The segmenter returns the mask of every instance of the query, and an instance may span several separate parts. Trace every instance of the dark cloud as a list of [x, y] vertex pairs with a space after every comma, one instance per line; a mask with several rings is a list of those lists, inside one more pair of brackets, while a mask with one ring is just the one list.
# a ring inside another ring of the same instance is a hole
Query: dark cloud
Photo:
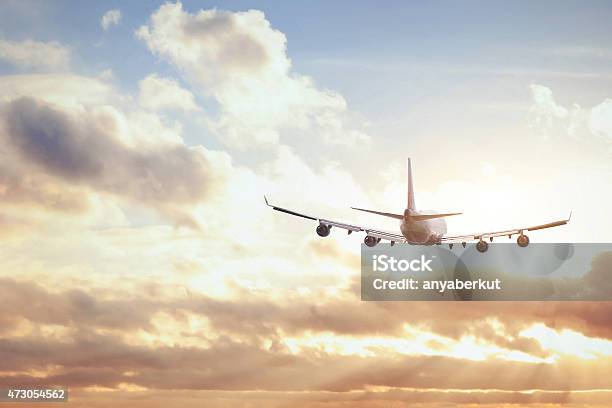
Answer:
[[33, 175], [29, 171], [8, 165], [9, 160], [4, 160], [0, 165], [0, 197], [3, 205], [21, 206], [26, 205], [46, 210], [57, 211], [72, 213], [80, 213], [86, 210], [89, 206], [89, 200], [87, 194], [80, 189], [65, 185], [55, 182], [44, 174], [39, 174]]
[[[328, 332], [358, 336], [378, 335], [401, 336], [403, 324], [432, 328], [434, 332], [452, 337], [471, 335], [483, 341], [536, 356], [545, 356], [539, 345], [528, 339], [515, 338], [519, 329], [540, 321], [556, 329], [571, 328], [587, 333], [598, 332], [607, 321], [601, 317], [610, 314], [610, 304], [576, 302], [541, 304], [501, 302], [494, 303], [360, 302], [356, 299], [322, 299], [288, 298], [280, 305], [253, 294], [238, 300], [218, 300], [195, 294], [173, 298], [157, 296], [155, 288], [149, 288], [132, 297], [100, 291], [70, 290], [54, 292], [32, 282], [1, 279], [0, 284], [0, 322], [5, 330], [16, 329], [15, 322], [24, 318], [32, 322], [59, 325], [69, 329], [61, 335], [43, 336], [37, 329], [20, 336], [17, 331], [0, 335], [0, 374], [0, 386], [61, 385], [77, 391], [84, 387], [96, 386], [117, 389], [124, 383], [160, 392], [164, 390], [230, 390], [234, 392], [253, 390], [271, 395], [271, 401], [281, 398], [273, 392], [298, 392], [298, 400], [310, 404], [333, 402], [350, 404], [356, 390], [366, 390], [372, 387], [391, 387], [390, 391], [376, 392], [357, 391], [359, 401], [382, 405], [405, 397], [417, 402], [536, 404], [585, 401], [587, 394], [595, 401], [610, 401], [612, 395], [588, 391], [595, 389], [612, 390], [612, 379], [609, 375], [612, 356], [589, 360], [562, 356], [552, 364], [520, 362], [491, 358], [480, 361], [442, 356], [408, 355], [376, 353], [372, 356], [340, 355], [309, 347], [293, 355], [283, 343], [283, 336], [308, 332]], [[167, 313], [181, 324], [186, 313], [196, 313], [207, 318], [212, 327], [211, 333], [202, 333], [201, 347], [156, 342], [146, 345], [134, 338], [140, 329], [156, 335], [150, 319], [159, 312]], [[506, 335], [496, 332], [484, 319], [495, 319], [505, 326]], [[44, 378], [27, 374], [33, 370], [38, 373], [50, 370]], [[524, 393], [518, 391], [534, 389], [548, 392]], [[575, 397], [576, 390], [588, 390]], [[449, 389], [475, 392], [443, 391]], [[254, 401], [249, 394], [245, 400]]]
[[[176, 204], [195, 203], [202, 199], [215, 180], [210, 163], [201, 150], [178, 144], [132, 147], [123, 144], [116, 133], [118, 126], [113, 116], [88, 111], [78, 114], [66, 112], [60, 108], [32, 98], [23, 97], [5, 104], [0, 110], [0, 127], [4, 129], [2, 138], [7, 151], [18, 156], [22, 165], [18, 171], [50, 176], [71, 186], [76, 185], [129, 198], [138, 202], [157, 207], [171, 207]], [[35, 193], [12, 179], [16, 174], [5, 169], [0, 174], [0, 180], [8, 184], [14, 197], [29, 196], [33, 202], [38, 198]], [[62, 202], [55, 202], [56, 206], [74, 206], [79, 204], [79, 200], [60, 195]]]
[[240, 31], [245, 28], [240, 27], [233, 12], [217, 11], [213, 13], [202, 14], [189, 18], [184, 18], [182, 26], [182, 36], [187, 41], [199, 41], [204, 45], [222, 42], [224, 46], [208, 47], [212, 50], [217, 50], [214, 58], [223, 61], [224, 66], [233, 69], [249, 69], [265, 65], [270, 57], [266, 53], [266, 48], [257, 37]]
[[[0, 320], [5, 321], [4, 330], [9, 328], [8, 322], [17, 322], [20, 317], [38, 323], [55, 324], [84, 329], [118, 329], [128, 332], [140, 329], [152, 331], [151, 320], [156, 313], [163, 312], [181, 321], [190, 313], [206, 317], [216, 332], [259, 340], [264, 338], [282, 340], [282, 335], [299, 336], [306, 332], [331, 332], [339, 335], [362, 336], [374, 335], [405, 336], [404, 325], [431, 331], [441, 336], [456, 339], [470, 334], [506, 349], [520, 351], [536, 356], [547, 356], [537, 341], [519, 336], [520, 331], [536, 323], [541, 323], [558, 330], [568, 328], [592, 337], [612, 338], [612, 302], [504, 302], [482, 303], [458, 302], [362, 302], [353, 297], [335, 297], [286, 295], [282, 304], [268, 299], [264, 295], [244, 293], [239, 299], [220, 300], [190, 292], [188, 297], [182, 292], [173, 298], [141, 292], [138, 296], [118, 297], [96, 291], [74, 290], [53, 293], [32, 282], [0, 279], [0, 296], [3, 300], [3, 307], [0, 311]], [[489, 324], [492, 319], [501, 325], [502, 331], [498, 332]]]
[[151, 316], [157, 309], [152, 303], [146, 300], [134, 298], [111, 300], [100, 299], [93, 294], [80, 290], [71, 290], [58, 293], [53, 293], [34, 283], [18, 282], [13, 279], [0, 279], [0, 297], [2, 304], [0, 311], [0, 319], [5, 322], [0, 331], [9, 329], [17, 323], [19, 318], [24, 318], [32, 322], [43, 324], [61, 325], [71, 327], [91, 327], [130, 330], [140, 329], [151, 330], [150, 322]]
[[44, 103], [31, 98], [24, 97], [7, 104], [3, 110], [3, 119], [5, 123], [8, 141], [23, 157], [39, 166], [44, 170], [72, 181], [91, 178], [99, 177], [103, 169], [104, 160], [109, 158], [104, 152], [109, 148], [107, 137], [99, 132], [91, 133], [96, 129], [89, 128], [86, 124], [71, 120], [66, 114]]
[[487, 320], [497, 320], [506, 332], [515, 336], [522, 330], [536, 323], [542, 323], [554, 329], [568, 328], [581, 332], [585, 335], [612, 339], [612, 302], [489, 302], [485, 303], [471, 302], [361, 302], [358, 297], [328, 297], [315, 295], [307, 298], [287, 296], [282, 305], [262, 297], [246, 296], [239, 300], [217, 300], [204, 297], [194, 297], [187, 307], [191, 310], [206, 315], [219, 330], [235, 331], [247, 326], [252, 334], [268, 335], [280, 328], [286, 333], [299, 334], [305, 331], [327, 331], [339, 334], [365, 336], [371, 334], [402, 335], [404, 325], [430, 330], [443, 336], [457, 339], [468, 334], [483, 335], [500, 346], [523, 351], [535, 351], [539, 348], [532, 340], [517, 338], [511, 340], [494, 332]]
[[[584, 281], [583, 286], [594, 292], [593, 296], [602, 298], [603, 299], [608, 299], [611, 292], [612, 294], [612, 281], [610, 278], [612, 275], [612, 252], [608, 251], [608, 252], [601, 253], [593, 259], [590, 271], [584, 276], [583, 281]], [[612, 323], [612, 319], [606, 322], [608, 323]]]
[[[440, 356], [377, 355], [370, 357], [346, 356], [315, 351], [293, 354], [271, 350], [254, 343], [238, 342], [222, 337], [201, 348], [177, 345], [152, 347], [129, 344], [114, 336], [79, 332], [67, 340], [46, 339], [42, 337], [0, 339], [0, 370], [22, 372], [33, 369], [40, 370], [55, 368], [45, 379], [46, 384], [73, 387], [96, 386], [116, 387], [123, 382], [152, 389], [309, 391], [343, 392], [368, 388], [367, 386], [422, 389], [499, 390], [510, 391], [531, 390], [570, 391], [600, 389], [612, 389], [612, 378], [608, 375], [612, 357], [589, 360], [562, 358], [553, 364], [539, 364], [491, 359], [476, 361]], [[8, 386], [14, 378], [0, 376], [0, 386]], [[32, 380], [24, 376], [20, 380], [22, 385], [32, 384]]]

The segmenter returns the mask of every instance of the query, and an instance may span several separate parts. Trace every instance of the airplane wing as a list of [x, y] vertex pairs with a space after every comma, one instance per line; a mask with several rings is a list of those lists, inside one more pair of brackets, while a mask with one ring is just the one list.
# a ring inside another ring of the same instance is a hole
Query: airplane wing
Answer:
[[[322, 232], [326, 233], [324, 236], [328, 235], [330, 227], [335, 227], [347, 230], [349, 235], [353, 232], [365, 232], [369, 236], [376, 238], [378, 241], [383, 240], [389, 240], [392, 244], [396, 242], [405, 242], [405, 237], [400, 234], [384, 231], [362, 226], [354, 225], [332, 220], [317, 217], [301, 213], [295, 211], [270, 204], [265, 196], [264, 197], [265, 203], [274, 210], [288, 214], [312, 220], [318, 221], [319, 225], [325, 226]], [[317, 233], [319, 233], [319, 229], [317, 229]]]
[[441, 243], [456, 243], [474, 240], [483, 240], [488, 239], [492, 241], [495, 237], [507, 236], [510, 238], [514, 235], [521, 235], [526, 231], [532, 231], [555, 227], [567, 224], [571, 218], [571, 212], [569, 217], [564, 220], [555, 221], [544, 224], [500, 231], [478, 233], [452, 236], [445, 236], [441, 238]]

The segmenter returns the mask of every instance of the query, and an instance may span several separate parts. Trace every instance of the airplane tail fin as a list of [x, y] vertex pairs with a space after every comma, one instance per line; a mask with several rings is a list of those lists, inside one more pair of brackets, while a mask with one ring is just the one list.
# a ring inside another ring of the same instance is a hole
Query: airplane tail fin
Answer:
[[407, 158], [407, 165], [408, 184], [407, 195], [407, 207], [403, 214], [397, 214], [377, 211], [353, 207], [350, 207], [353, 209], [383, 216], [401, 220], [409, 218], [413, 221], [423, 221], [432, 219], [445, 217], [462, 214], [462, 213], [429, 214], [420, 214], [416, 212], [416, 209], [414, 195], [413, 181], [410, 158]]
[[414, 195], [413, 180], [411, 166], [411, 160], [409, 157], [407, 161], [408, 169], [408, 174], [407, 172], [408, 177], [407, 184], [408, 182], [407, 197], [407, 209], [412, 210], [416, 210]]

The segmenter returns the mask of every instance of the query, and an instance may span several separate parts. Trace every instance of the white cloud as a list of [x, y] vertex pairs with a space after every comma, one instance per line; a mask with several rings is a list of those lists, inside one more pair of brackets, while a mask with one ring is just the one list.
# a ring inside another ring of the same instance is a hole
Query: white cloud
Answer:
[[534, 102], [529, 111], [531, 116], [532, 126], [547, 131], [551, 130], [556, 119], [565, 119], [568, 115], [568, 110], [555, 102], [551, 89], [541, 85], [533, 84], [530, 87]]
[[147, 109], [153, 110], [176, 109], [188, 111], [197, 110], [198, 108], [195, 101], [194, 95], [189, 91], [181, 87], [177, 81], [172, 79], [159, 77], [157, 74], [152, 74], [143, 79], [139, 84], [139, 101], [140, 105]]
[[[14, 131], [3, 135], [0, 150], [12, 160], [0, 163], [0, 184], [10, 187], [5, 193], [0, 210], [29, 208], [24, 222], [35, 222], [43, 230], [60, 223], [66, 241], [77, 235], [77, 250], [69, 242], [63, 242], [56, 251], [91, 253], [92, 265], [102, 257], [114, 260], [101, 269], [132, 269], [132, 259], [116, 249], [120, 245], [130, 245], [130, 255], [141, 249], [149, 264], [165, 270], [170, 258], [195, 260], [196, 265], [206, 264], [207, 272], [194, 274], [194, 288], [225, 288], [225, 280], [255, 287], [265, 287], [273, 284], [293, 288], [296, 284], [317, 287], [344, 281], [352, 276], [346, 266], [332, 266], [340, 273], [330, 276], [327, 268], [310, 268], [313, 272], [306, 274], [291, 266], [296, 262], [312, 265], [323, 261], [312, 258], [307, 251], [300, 251], [298, 262], [295, 255], [273, 258], [286, 247], [300, 247], [315, 237], [314, 224], [283, 216], [264, 205], [262, 195], [268, 192], [278, 203], [325, 215], [353, 215], [346, 205], [354, 202], [367, 203], [367, 198], [356, 181], [346, 170], [332, 165], [316, 171], [289, 147], [281, 145], [272, 159], [256, 171], [235, 164], [227, 153], [208, 149], [202, 146], [187, 148], [180, 138], [180, 123], [170, 123], [154, 112], [143, 110], [108, 84], [95, 78], [49, 75], [0, 78], [0, 106], [10, 107], [5, 116]], [[346, 241], [343, 234], [333, 245], [351, 247], [355, 251], [362, 237], [352, 236]], [[159, 227], [159, 225], [199, 225], [203, 229], [193, 235], [188, 230]], [[45, 144], [36, 141], [43, 136], [49, 136], [48, 129], [55, 131], [46, 149], [37, 149]], [[100, 226], [114, 228], [108, 238], [95, 235]], [[297, 200], [305, 190], [309, 191], [308, 204]], [[38, 102], [19, 102], [22, 96], [33, 96]], [[154, 270], [143, 264], [134, 264], [133, 270]], [[7, 90], [10, 94], [1, 93], [3, 81]], [[203, 246], [211, 250], [202, 253]], [[214, 271], [224, 271], [222, 277]]]
[[69, 75], [21, 75], [0, 77], [0, 158], [0, 183], [3, 187], [3, 202], [43, 206], [63, 211], [88, 212], [92, 202], [112, 203], [117, 202], [138, 207], [145, 207], [177, 225], [194, 225], [190, 210], [221, 184], [225, 174], [218, 171], [218, 163], [224, 162], [223, 154], [209, 151], [202, 146], [187, 147], [181, 137], [182, 125], [136, 107], [129, 96], [124, 96], [99, 79]]
[[100, 23], [103, 29], [106, 31], [113, 25], [118, 25], [121, 19], [122, 15], [121, 16], [121, 11], [117, 9], [113, 9], [106, 12], [101, 18]]
[[534, 103], [530, 109], [530, 126], [547, 135], [553, 133], [559, 133], [563, 132], [580, 139], [585, 134], [591, 134], [597, 136], [603, 136], [612, 139], [612, 99], [606, 99], [600, 104], [592, 108], [583, 108], [577, 104], [573, 104], [571, 110], [557, 103], [554, 98], [552, 90], [544, 86], [534, 84], [530, 86], [533, 96]]
[[602, 135], [607, 137], [612, 141], [612, 99], [606, 99], [606, 100], [592, 109], [589, 119], [589, 127], [591, 131], [595, 134]]
[[530, 87], [533, 98], [533, 103], [529, 111], [529, 126], [545, 136], [567, 134], [578, 139], [582, 138], [586, 130], [586, 126], [588, 112], [577, 104], [573, 104], [571, 108], [567, 108], [557, 103], [550, 88], [542, 85], [532, 84]]
[[21, 69], [30, 69], [38, 71], [48, 71], [55, 72], [68, 70], [70, 58], [70, 52], [68, 48], [56, 42], [42, 42], [30, 40], [22, 41], [10, 41], [0, 39], [0, 60], [3, 60]]
[[114, 78], [114, 74], [112, 70], [113, 69], [106, 69], [104, 70], [98, 74], [97, 78], [101, 80], [102, 81], [109, 82], [113, 80]]
[[346, 100], [337, 92], [319, 89], [311, 78], [291, 71], [292, 64], [286, 53], [286, 38], [284, 34], [272, 28], [262, 12], [255, 10], [235, 13], [217, 10], [203, 10], [194, 14], [183, 11], [181, 3], [169, 4], [160, 7], [151, 17], [149, 24], [141, 27], [135, 34], [145, 42], [151, 51], [175, 65], [204, 96], [211, 96], [218, 102], [220, 109], [219, 117], [209, 123], [213, 131], [226, 143], [233, 146], [245, 148], [253, 145], [273, 145], [278, 143], [281, 134], [304, 135], [308, 137], [319, 137], [330, 143], [353, 145], [367, 142], [369, 138], [354, 123], [348, 112]]
[[0, 76], [0, 101], [8, 101], [21, 96], [34, 96], [45, 101], [69, 107], [80, 107], [86, 105], [116, 103], [123, 98], [115, 92], [109, 84], [93, 78], [67, 74], [36, 74], [34, 75], [16, 75]]

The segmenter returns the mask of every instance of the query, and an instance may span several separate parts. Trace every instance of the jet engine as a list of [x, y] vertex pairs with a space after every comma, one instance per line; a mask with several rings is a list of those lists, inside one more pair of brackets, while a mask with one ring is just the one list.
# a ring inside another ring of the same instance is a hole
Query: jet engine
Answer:
[[483, 240], [481, 240], [476, 244], [476, 248], [479, 252], [483, 253], [487, 251], [489, 246], [487, 242]]
[[322, 224], [319, 224], [316, 229], [317, 234], [321, 237], [327, 237], [330, 233], [330, 226]]
[[369, 236], [369, 235], [364, 238], [364, 243], [369, 247], [373, 247], [377, 245], [379, 241], [379, 239], [373, 236]]
[[521, 233], [517, 239], [517, 243], [519, 247], [526, 247], [528, 246], [530, 241], [527, 235], [525, 235]]

